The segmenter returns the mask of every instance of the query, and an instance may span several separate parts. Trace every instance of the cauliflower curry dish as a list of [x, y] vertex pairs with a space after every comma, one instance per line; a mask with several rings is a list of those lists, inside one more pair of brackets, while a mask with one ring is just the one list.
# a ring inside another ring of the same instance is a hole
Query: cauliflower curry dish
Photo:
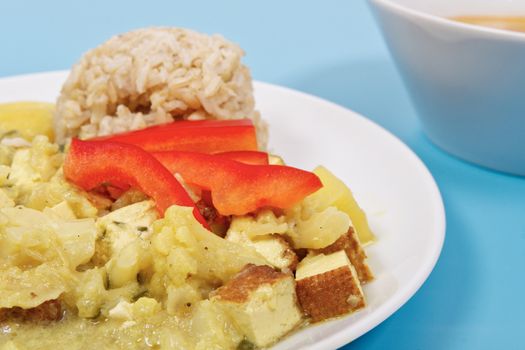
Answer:
[[242, 63], [243, 50], [218, 35], [210, 36], [179, 28], [146, 28], [120, 35], [87, 52], [72, 69], [55, 104], [39, 102], [13, 102], [0, 105], [0, 350], [78, 349], [265, 349], [300, 328], [366, 308], [366, 298], [361, 287], [374, 279], [363, 247], [375, 240], [364, 215], [347, 186], [322, 165], [308, 172], [288, 165], [278, 155], [267, 153], [267, 126], [255, 108], [250, 72]]

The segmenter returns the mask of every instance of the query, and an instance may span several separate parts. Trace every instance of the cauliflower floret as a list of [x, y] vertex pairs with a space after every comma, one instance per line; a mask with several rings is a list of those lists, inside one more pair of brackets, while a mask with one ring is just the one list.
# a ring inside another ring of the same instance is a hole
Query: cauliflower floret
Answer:
[[295, 219], [296, 224], [288, 233], [293, 241], [296, 248], [307, 248], [314, 249], [323, 248], [335, 242], [340, 237], [347, 232], [351, 224], [350, 218], [344, 213], [333, 207], [329, 207], [320, 212], [314, 212], [307, 220]]
[[30, 147], [24, 147], [14, 150], [10, 165], [0, 165], [0, 185], [6, 193], [16, 204], [39, 210], [56, 205], [66, 200], [77, 217], [83, 218], [96, 216], [98, 212], [97, 208], [91, 204], [86, 194], [75, 188], [64, 179], [61, 167], [63, 160], [63, 155], [59, 150], [58, 146], [49, 142], [47, 137], [39, 135], [34, 138]]
[[329, 207], [319, 210], [315, 207], [310, 207], [308, 201], [305, 201], [286, 211], [285, 215], [277, 216], [270, 210], [263, 210], [254, 217], [246, 216], [234, 217], [227, 234], [242, 234], [247, 236], [252, 239], [273, 234], [287, 235], [292, 241], [295, 248], [305, 248], [316, 249], [325, 247], [333, 243], [342, 235], [347, 232], [351, 224], [349, 216], [345, 213], [340, 211], [334, 207]]
[[246, 264], [251, 263], [259, 265], [268, 265], [267, 261], [251, 247], [246, 247], [237, 243], [230, 242], [205, 229], [193, 216], [192, 209], [188, 207], [172, 206], [165, 212], [165, 218], [154, 223], [154, 232], [152, 236], [152, 243], [156, 253], [154, 257], [155, 264], [160, 264], [171, 252], [172, 247], [180, 247], [185, 249], [195, 261], [199, 262], [195, 276], [210, 281], [216, 280], [225, 281], [242, 269]]
[[261, 210], [255, 217], [247, 216], [238, 216], [233, 218], [228, 231], [236, 232], [247, 235], [250, 238], [254, 238], [257, 236], [265, 236], [271, 234], [286, 234], [289, 230], [289, 226], [284, 216], [277, 217], [271, 210]]
[[34, 184], [38, 182], [47, 182], [53, 177], [62, 163], [63, 156], [59, 151], [58, 146], [49, 142], [46, 136], [36, 136], [32, 142], [31, 147], [19, 149], [15, 151], [11, 165], [11, 170], [9, 179], [21, 189], [22, 193], [30, 192]]

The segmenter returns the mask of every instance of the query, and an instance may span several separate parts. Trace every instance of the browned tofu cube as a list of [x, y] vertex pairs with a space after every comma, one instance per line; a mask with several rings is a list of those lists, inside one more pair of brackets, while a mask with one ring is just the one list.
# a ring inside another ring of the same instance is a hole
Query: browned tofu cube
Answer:
[[356, 311], [366, 306], [365, 298], [356, 272], [346, 254], [342, 249], [341, 251], [327, 255], [321, 254], [313, 256], [308, 256], [299, 263], [296, 273], [296, 288], [299, 301], [304, 311], [311, 317], [313, 322], [318, 322], [330, 318], [339, 316]]
[[372, 272], [366, 261], [367, 257], [366, 253], [360, 244], [359, 239], [354, 229], [351, 226], [347, 233], [343, 235], [336, 241], [332, 244], [322, 249], [312, 250], [316, 253], [329, 254], [342, 250], [345, 251], [352, 265], [353, 265], [362, 284], [372, 281], [374, 277]]
[[293, 275], [275, 271], [271, 266], [263, 266], [247, 265], [242, 271], [224, 285], [213, 292], [210, 297], [213, 303], [220, 307], [229, 317], [237, 329], [251, 342], [259, 347], [267, 347], [295, 328], [302, 322], [303, 314], [298, 305]]

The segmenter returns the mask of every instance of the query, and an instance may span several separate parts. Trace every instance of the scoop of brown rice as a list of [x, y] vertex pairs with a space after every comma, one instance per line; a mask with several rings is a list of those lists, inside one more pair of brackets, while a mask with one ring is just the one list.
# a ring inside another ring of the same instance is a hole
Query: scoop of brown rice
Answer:
[[211, 36], [180, 28], [146, 28], [115, 36], [98, 47], [87, 52], [72, 69], [58, 99], [55, 117], [55, 133], [57, 142], [62, 143], [69, 137], [87, 138], [112, 134], [170, 122], [176, 119], [228, 119], [251, 118], [257, 127], [260, 146], [265, 148], [267, 137], [267, 130], [254, 106], [252, 82], [248, 68], [241, 63], [241, 58], [244, 54], [241, 48], [218, 35]]

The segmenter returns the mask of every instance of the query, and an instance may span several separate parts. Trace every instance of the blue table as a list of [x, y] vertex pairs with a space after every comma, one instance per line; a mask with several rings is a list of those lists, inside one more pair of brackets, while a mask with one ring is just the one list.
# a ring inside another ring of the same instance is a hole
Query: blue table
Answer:
[[364, 0], [342, 1], [221, 1], [183, 2], [173, 1], [112, 1], [96, 0], [88, 2], [60, 1], [5, 1], [0, 2], [0, 76], [68, 68], [86, 50], [99, 44], [114, 34], [139, 27], [155, 25], [182, 26], [209, 33], [220, 33], [241, 45], [247, 52], [246, 62], [251, 68], [255, 79], [276, 83], [315, 94], [359, 112], [390, 130], [410, 146], [424, 161], [436, 179], [444, 198], [448, 224], [446, 241], [441, 257], [429, 279], [409, 302], [384, 323], [344, 348], [347, 349], [525, 349], [525, 325], [525, 179], [492, 172], [460, 161], [442, 152], [430, 143], [422, 133], [413, 108]]

